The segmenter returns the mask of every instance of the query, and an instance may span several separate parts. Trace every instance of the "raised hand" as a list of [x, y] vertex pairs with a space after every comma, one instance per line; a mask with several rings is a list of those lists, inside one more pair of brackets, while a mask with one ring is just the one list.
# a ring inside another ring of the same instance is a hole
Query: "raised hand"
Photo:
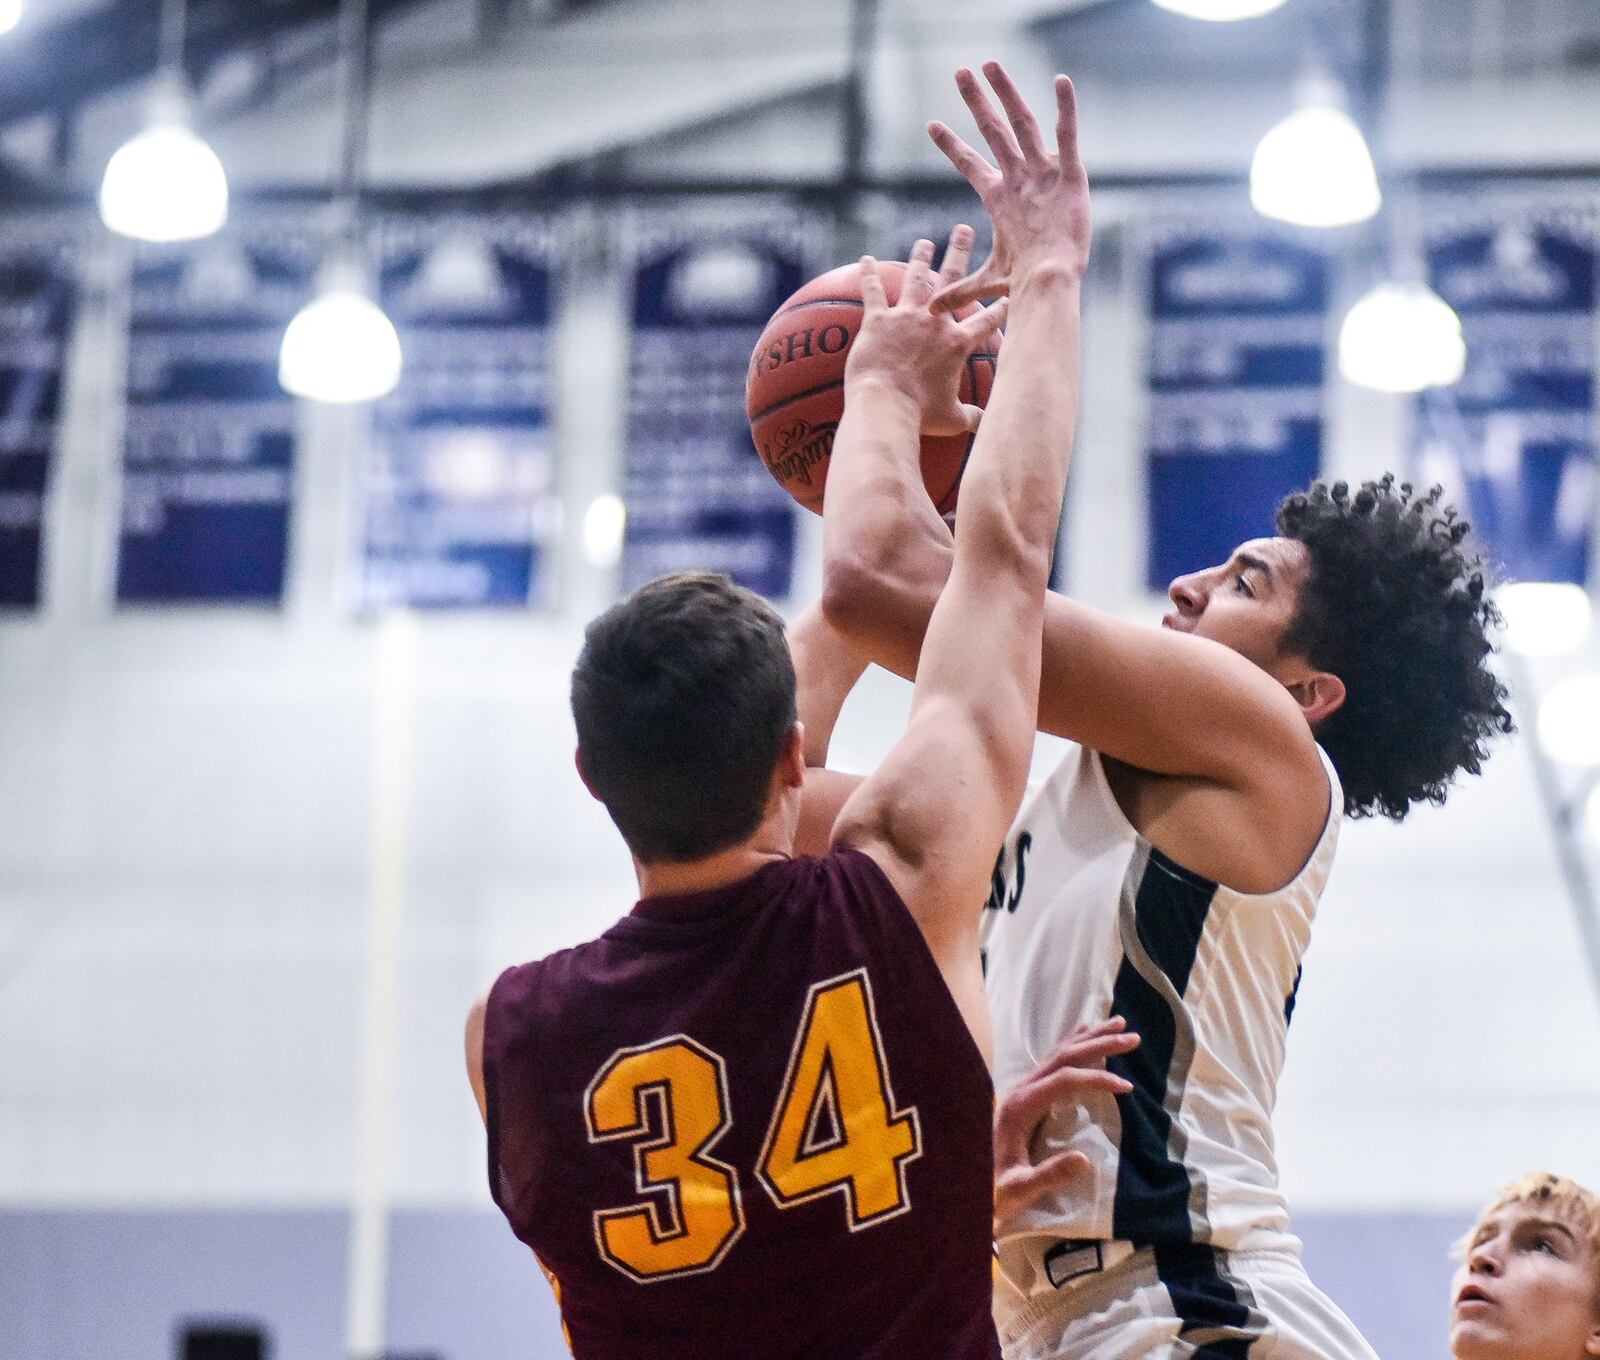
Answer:
[[1003, 302], [958, 321], [948, 309], [930, 307], [938, 278], [948, 283], [964, 274], [973, 234], [970, 227], [956, 227], [946, 254], [945, 271], [937, 277], [932, 271], [933, 242], [919, 239], [912, 252], [895, 306], [890, 307], [876, 259], [863, 257], [861, 285], [864, 311], [861, 328], [851, 347], [845, 373], [846, 401], [856, 383], [882, 381], [899, 388], [918, 407], [920, 433], [942, 437], [976, 430], [982, 410], [960, 402], [958, 394], [962, 367], [969, 355], [980, 348], [1005, 319]]
[[1006, 71], [992, 61], [982, 68], [1005, 113], [1004, 119], [969, 68], [957, 71], [957, 86], [997, 164], [998, 169], [942, 122], [930, 123], [928, 134], [979, 194], [994, 223], [995, 246], [988, 260], [969, 277], [946, 281], [934, 298], [935, 305], [956, 308], [976, 299], [1007, 294], [1039, 266], [1051, 265], [1081, 276], [1088, 260], [1092, 235], [1087, 178], [1078, 152], [1075, 92], [1068, 77], [1056, 76], [1055, 86], [1058, 114], [1055, 151], [1047, 149], [1037, 121]]
[[1045, 1196], [1055, 1192], [1089, 1169], [1088, 1159], [1078, 1150], [1059, 1152], [1040, 1163], [1034, 1162], [1031, 1143], [1040, 1125], [1058, 1103], [1098, 1092], [1120, 1095], [1132, 1090], [1129, 1083], [1104, 1068], [1107, 1057], [1128, 1052], [1139, 1045], [1140, 1036], [1127, 1032], [1124, 1018], [1114, 1017], [1098, 1025], [1076, 1029], [1041, 1066], [997, 1103], [995, 1115], [995, 1227], [997, 1235], [1002, 1225]]

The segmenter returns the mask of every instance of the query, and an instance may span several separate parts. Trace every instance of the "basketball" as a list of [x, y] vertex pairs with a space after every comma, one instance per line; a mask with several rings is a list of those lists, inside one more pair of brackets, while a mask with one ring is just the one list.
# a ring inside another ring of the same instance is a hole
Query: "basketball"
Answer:
[[[847, 357], [863, 316], [859, 264], [849, 264], [817, 277], [786, 300], [768, 323], [753, 353], [747, 380], [746, 404], [754, 446], [775, 479], [805, 508], [821, 514], [828, 463], [844, 403], [844, 374]], [[973, 435], [922, 438], [921, 465], [925, 487], [941, 515], [954, 510]], [[984, 407], [992, 386], [1000, 339], [997, 333], [967, 359], [960, 382], [960, 401]], [[879, 267], [890, 306], [897, 301], [906, 266], [883, 262]], [[975, 302], [956, 314], [964, 318], [979, 308]]]

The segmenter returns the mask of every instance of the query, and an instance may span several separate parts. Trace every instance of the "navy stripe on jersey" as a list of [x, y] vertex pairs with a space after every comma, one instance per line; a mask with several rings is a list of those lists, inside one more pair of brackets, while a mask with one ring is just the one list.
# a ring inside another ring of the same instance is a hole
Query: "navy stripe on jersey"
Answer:
[[1298, 994], [1303, 977], [1303, 963], [1297, 969], [1293, 984], [1289, 995], [1286, 1000], [1284, 1009], [1285, 1027], [1289, 1026], [1292, 1022]]
[[1225, 1255], [1201, 1244], [1159, 1246], [1155, 1248], [1157, 1272], [1170, 1297], [1175, 1315], [1181, 1322], [1179, 1338], [1193, 1345], [1189, 1360], [1246, 1360], [1253, 1344], [1267, 1334], [1267, 1321], [1255, 1308], [1250, 1288], [1225, 1270]]
[[1140, 1245], [1195, 1241], [1197, 1218], [1204, 1223], [1203, 1186], [1199, 1188], [1198, 1214], [1190, 1212], [1197, 1193], [1183, 1162], [1182, 1130], [1174, 1128], [1173, 1112], [1178, 1108], [1195, 1048], [1192, 1028], [1182, 1002], [1218, 885], [1190, 872], [1151, 847], [1140, 846], [1124, 882], [1119, 917], [1124, 957], [1115, 982], [1111, 1007], [1143, 1041], [1133, 1052], [1110, 1059], [1107, 1067], [1133, 1084], [1133, 1091], [1117, 1097], [1122, 1131], [1113, 1212], [1113, 1236]]

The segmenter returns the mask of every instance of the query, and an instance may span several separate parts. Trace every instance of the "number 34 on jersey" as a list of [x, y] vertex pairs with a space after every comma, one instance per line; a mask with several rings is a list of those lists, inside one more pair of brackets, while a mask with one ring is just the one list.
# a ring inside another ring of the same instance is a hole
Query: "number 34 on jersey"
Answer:
[[[603, 1259], [630, 1278], [646, 1283], [715, 1270], [744, 1232], [745, 1220], [737, 1170], [712, 1154], [734, 1120], [722, 1057], [682, 1034], [615, 1052], [591, 1081], [584, 1099], [588, 1136], [591, 1143], [632, 1142], [636, 1183], [645, 1201], [594, 1213], [595, 1240]], [[871, 985], [864, 968], [811, 986], [755, 1172], [762, 1186], [781, 1210], [831, 1194], [841, 1195], [846, 1226], [855, 1233], [909, 1210], [905, 1168], [922, 1153], [917, 1109], [897, 1109], [876, 1018]]]

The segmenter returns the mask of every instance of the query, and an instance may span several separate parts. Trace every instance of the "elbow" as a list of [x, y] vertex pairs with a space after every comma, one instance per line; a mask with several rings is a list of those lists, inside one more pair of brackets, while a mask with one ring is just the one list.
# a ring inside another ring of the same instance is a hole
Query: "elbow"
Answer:
[[875, 619], [900, 587], [900, 583], [879, 554], [851, 552], [829, 553], [825, 561], [821, 607], [826, 622], [845, 638], [856, 642], [872, 634]]

